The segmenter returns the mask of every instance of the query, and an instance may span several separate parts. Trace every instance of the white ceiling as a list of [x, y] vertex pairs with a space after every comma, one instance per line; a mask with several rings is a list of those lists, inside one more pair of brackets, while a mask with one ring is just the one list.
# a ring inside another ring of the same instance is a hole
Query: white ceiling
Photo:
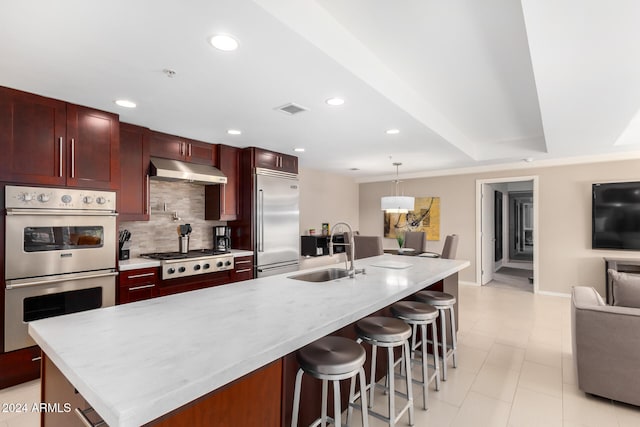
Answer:
[[[447, 0], [253, 0], [191, 0], [187, 2], [152, 0], [93, 2], [82, 0], [4, 0], [0, 9], [0, 85], [7, 86], [118, 113], [123, 121], [208, 142], [244, 146], [255, 145], [291, 154], [296, 146], [307, 150], [299, 155], [301, 166], [351, 175], [363, 181], [395, 174], [392, 161], [402, 162], [402, 174], [509, 163], [530, 157], [535, 161], [626, 152], [640, 149], [640, 3], [636, 0]], [[221, 52], [211, 47], [206, 39], [217, 32], [231, 33], [241, 42], [237, 52]], [[292, 117], [273, 109], [291, 101], [309, 109]], [[122, 109], [112, 102], [123, 97], [139, 104], [135, 110]], [[323, 102], [334, 95], [347, 99], [342, 107], [330, 107]], [[229, 128], [242, 129], [240, 137], [225, 134]], [[399, 135], [384, 134], [387, 128], [400, 128]], [[178, 73], [169, 79], [162, 70], [168, 68]]]

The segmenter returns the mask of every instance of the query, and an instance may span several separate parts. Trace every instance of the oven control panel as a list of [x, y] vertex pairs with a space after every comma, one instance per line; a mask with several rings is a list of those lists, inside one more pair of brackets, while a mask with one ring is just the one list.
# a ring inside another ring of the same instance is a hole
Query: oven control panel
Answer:
[[86, 190], [62, 188], [40, 187], [12, 186], [8, 185], [5, 189], [5, 203], [6, 208], [15, 209], [49, 209], [82, 210], [116, 211], [116, 193], [111, 191]]
[[220, 255], [198, 258], [170, 260], [166, 260], [162, 262], [162, 279], [165, 280], [175, 278], [225, 271], [234, 269], [234, 259], [232, 254]]

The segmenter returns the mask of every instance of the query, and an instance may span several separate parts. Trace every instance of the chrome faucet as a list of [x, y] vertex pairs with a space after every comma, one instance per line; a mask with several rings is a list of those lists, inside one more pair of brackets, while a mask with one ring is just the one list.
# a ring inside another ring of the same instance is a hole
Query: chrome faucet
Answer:
[[[348, 271], [349, 277], [353, 278], [356, 274], [365, 271], [357, 271], [354, 266], [355, 252], [355, 244], [354, 240], [352, 227], [348, 223], [344, 222], [339, 222], [334, 225], [329, 240], [329, 255], [332, 256], [334, 252], [333, 247], [334, 245], [343, 246], [349, 246], [350, 256], [345, 259], [345, 269]], [[345, 226], [348, 230], [349, 241], [344, 243], [333, 243], [334, 232], [338, 229], [340, 225]], [[350, 257], [350, 267], [348, 263], [349, 259]]]

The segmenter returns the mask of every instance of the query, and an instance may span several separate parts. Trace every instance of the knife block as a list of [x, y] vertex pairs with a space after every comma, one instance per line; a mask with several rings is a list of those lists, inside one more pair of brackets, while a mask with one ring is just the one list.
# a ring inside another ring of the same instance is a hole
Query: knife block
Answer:
[[119, 260], [126, 260], [130, 259], [130, 249], [129, 249], [131, 244], [130, 241], [126, 241], [122, 243], [121, 243], [119, 248], [118, 257]]

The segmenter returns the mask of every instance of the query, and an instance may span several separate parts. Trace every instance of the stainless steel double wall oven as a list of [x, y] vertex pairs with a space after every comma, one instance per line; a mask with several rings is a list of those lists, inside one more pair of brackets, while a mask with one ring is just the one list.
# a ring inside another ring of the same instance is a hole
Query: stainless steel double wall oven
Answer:
[[116, 192], [37, 187], [5, 186], [6, 221], [5, 244], [5, 291], [4, 352], [35, 345], [27, 333], [28, 322], [54, 316], [114, 305], [116, 284]]

